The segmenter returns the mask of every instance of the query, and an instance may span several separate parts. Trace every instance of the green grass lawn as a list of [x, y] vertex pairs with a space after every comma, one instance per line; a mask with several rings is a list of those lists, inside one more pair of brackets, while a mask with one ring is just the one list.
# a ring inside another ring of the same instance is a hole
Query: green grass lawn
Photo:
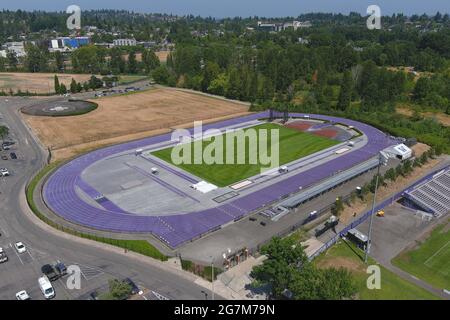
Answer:
[[392, 263], [407, 272], [425, 281], [438, 288], [450, 290], [450, 220], [446, 220], [448, 221], [434, 229], [429, 237], [424, 242], [419, 244], [416, 248], [401, 253], [391, 261]]
[[[258, 146], [261, 142], [266, 144], [270, 151], [271, 141], [271, 130], [279, 129], [279, 165], [285, 164], [338, 144], [339, 142], [334, 140], [302, 132], [279, 125], [270, 123], [266, 123], [250, 128], [244, 129], [245, 134], [249, 130], [257, 130], [258, 133], [265, 128], [268, 132], [266, 141], [258, 141], [250, 144], [246, 138], [245, 151], [245, 164], [214, 164], [209, 165], [204, 163], [200, 164], [193, 164], [194, 145], [202, 144], [203, 150], [210, 144], [214, 142], [216, 138], [214, 138], [210, 141], [198, 141], [191, 143], [191, 164], [180, 164], [179, 167], [203, 179], [220, 187], [226, 186], [256, 175], [261, 173], [261, 168], [266, 167], [262, 165], [259, 160], [257, 164], [251, 164], [249, 154], [258, 154]], [[166, 148], [152, 153], [167, 162], [172, 163], [172, 152], [173, 148]], [[220, 137], [224, 140], [223, 161], [225, 163], [227, 147], [225, 143], [226, 139], [225, 134]], [[235, 149], [234, 158], [236, 163], [237, 159], [236, 151]]]
[[[401, 278], [395, 274], [381, 266], [380, 265], [381, 275], [381, 289], [377, 290], [375, 289], [371, 290], [367, 288], [366, 282], [369, 275], [366, 272], [367, 267], [363, 261], [363, 252], [352, 244], [342, 240], [315, 259], [314, 262], [318, 267], [344, 267], [351, 271], [354, 277], [354, 280], [358, 289], [358, 298], [362, 300], [423, 300], [440, 299], [431, 293]], [[372, 259], [368, 262], [372, 265], [377, 263]]]

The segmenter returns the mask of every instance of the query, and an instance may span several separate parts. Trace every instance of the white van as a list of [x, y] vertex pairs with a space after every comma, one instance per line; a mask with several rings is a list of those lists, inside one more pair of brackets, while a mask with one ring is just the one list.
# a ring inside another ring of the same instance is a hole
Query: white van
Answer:
[[42, 293], [46, 299], [50, 299], [54, 297], [55, 297], [55, 293], [50, 281], [49, 280], [47, 277], [48, 276], [44, 276], [38, 279], [39, 287]]

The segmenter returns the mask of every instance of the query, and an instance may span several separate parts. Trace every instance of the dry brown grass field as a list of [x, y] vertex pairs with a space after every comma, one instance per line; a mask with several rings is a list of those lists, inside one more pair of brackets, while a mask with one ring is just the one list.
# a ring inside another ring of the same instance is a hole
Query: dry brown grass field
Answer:
[[212, 122], [235, 117], [241, 115], [248, 114], [248, 106], [242, 104], [179, 90], [167, 88], [157, 88], [138, 93], [119, 96], [103, 97], [94, 101], [100, 105], [96, 110], [84, 115], [68, 117], [42, 117], [32, 116], [21, 114], [43, 144], [53, 150], [53, 160], [62, 159], [73, 156], [81, 152], [107, 145], [137, 139], [167, 132], [176, 127], [192, 127], [194, 121]]
[[167, 60], [168, 55], [170, 54], [170, 51], [159, 51], [155, 52], [155, 53], [157, 57], [158, 57], [161, 62], [166, 62]]
[[[16, 93], [19, 89], [22, 91], [28, 91], [32, 93], [36, 93], [45, 94], [54, 92], [54, 73], [0, 73], [0, 91], [4, 89], [5, 93], [11, 89]], [[82, 74], [57, 74], [60, 82], [65, 84], [66, 86], [70, 86], [72, 78], [79, 82], [87, 81], [90, 77], [90, 75]]]
[[[444, 113], [440, 112], [434, 112], [436, 113], [430, 112], [421, 112], [422, 116], [430, 118], [434, 118], [438, 121], [443, 125], [448, 127], [449, 125], [450, 127], [450, 116]], [[404, 105], [402, 106], [403, 105], [396, 107], [396, 112], [400, 114], [405, 115], [410, 117], [414, 114], [413, 110]]]

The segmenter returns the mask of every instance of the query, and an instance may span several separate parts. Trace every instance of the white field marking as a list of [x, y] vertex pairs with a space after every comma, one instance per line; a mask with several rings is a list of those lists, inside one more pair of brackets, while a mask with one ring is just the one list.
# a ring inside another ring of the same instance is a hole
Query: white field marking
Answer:
[[11, 243], [9, 244], [11, 248], [12, 248], [16, 255], [19, 259], [22, 265], [24, 265], [23, 261], [22, 260], [17, 252], [17, 250], [13, 246]]
[[445, 244], [437, 251], [423, 263], [427, 266], [430, 267], [427, 263], [438, 254], [450, 243], [450, 241], [449, 241]]

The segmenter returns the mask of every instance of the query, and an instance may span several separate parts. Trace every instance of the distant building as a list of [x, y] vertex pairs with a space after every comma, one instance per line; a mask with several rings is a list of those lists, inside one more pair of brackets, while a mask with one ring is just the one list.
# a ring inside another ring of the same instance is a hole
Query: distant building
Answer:
[[49, 41], [49, 50], [52, 51], [71, 51], [90, 44], [90, 38], [88, 37], [58, 37], [60, 38], [53, 39]]
[[276, 31], [277, 27], [276, 24], [270, 23], [264, 23], [260, 21], [258, 21], [258, 30], [267, 31]]
[[134, 39], [114, 39], [113, 42], [114, 46], [135, 46], [137, 45], [137, 41]]
[[312, 26], [312, 24], [308, 21], [300, 22], [302, 21], [296, 21], [280, 23], [264, 23], [260, 21], [258, 21], [258, 29], [264, 31], [274, 32], [278, 32], [290, 28], [294, 28], [292, 29], [296, 30], [300, 28], [308, 28]]
[[301, 37], [299, 37], [298, 40], [299, 43], [302, 44], [306, 45], [309, 44], [309, 40]]
[[2, 50], [0, 54], [2, 57], [6, 57], [6, 55], [8, 51], [13, 52], [15, 53], [17, 57], [24, 57], [26, 54], [25, 49], [25, 45], [23, 41], [19, 41], [21, 42], [6, 42], [2, 47], [3, 50]]
[[144, 46], [143, 47], [147, 49], [150, 48], [155, 47], [157, 43], [155, 42], [157, 41], [142, 41], [144, 42], [139, 42], [136, 44], [140, 45]]

